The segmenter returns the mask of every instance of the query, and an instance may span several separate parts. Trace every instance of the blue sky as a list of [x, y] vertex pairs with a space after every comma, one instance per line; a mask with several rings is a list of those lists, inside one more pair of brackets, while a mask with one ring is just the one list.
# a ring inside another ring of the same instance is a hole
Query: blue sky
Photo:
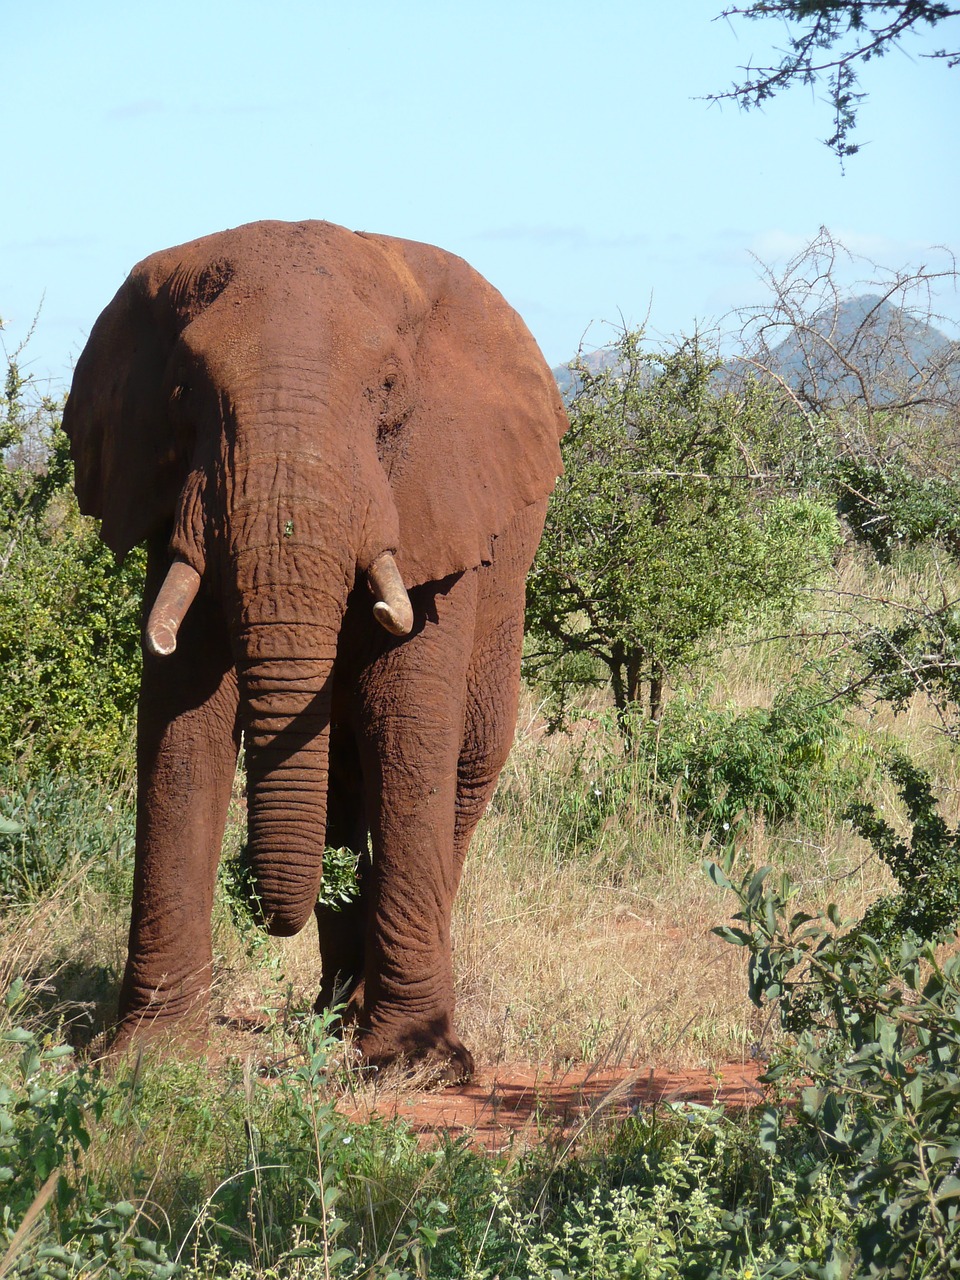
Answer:
[[[677, 334], [765, 296], [753, 255], [776, 265], [827, 226], [848, 245], [889, 267], [945, 260], [934, 244], [960, 252], [957, 138], [960, 125], [960, 74], [916, 55], [958, 39], [958, 19], [868, 66], [862, 80], [870, 94], [857, 136], [866, 146], [842, 174], [835, 156], [817, 141], [830, 131], [829, 109], [810, 90], [796, 89], [760, 113], [710, 105], [699, 97], [729, 86], [740, 64], [764, 60], [782, 33], [774, 24], [713, 21], [723, 0], [502, 2], [266, 0], [37, 1], [5, 6], [0, 66], [6, 134], [0, 218], [0, 305], [6, 349], [12, 352], [43, 305], [26, 357], [36, 375], [64, 385], [90, 327], [136, 260], [157, 249], [258, 218], [325, 218], [348, 226], [436, 243], [469, 259], [518, 307], [553, 365], [573, 356], [586, 330], [590, 346], [610, 339], [601, 322], [642, 322], [658, 333]], [[960, 318], [960, 298], [946, 294], [939, 305]]]

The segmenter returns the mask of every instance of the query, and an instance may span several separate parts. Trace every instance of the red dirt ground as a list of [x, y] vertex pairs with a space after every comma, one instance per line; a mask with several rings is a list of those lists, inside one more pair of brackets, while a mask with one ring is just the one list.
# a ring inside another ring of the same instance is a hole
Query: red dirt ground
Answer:
[[716, 1070], [669, 1072], [647, 1067], [601, 1070], [580, 1064], [555, 1075], [545, 1068], [523, 1064], [501, 1064], [484, 1072], [474, 1084], [427, 1091], [414, 1089], [399, 1080], [393, 1089], [381, 1087], [370, 1095], [346, 1099], [339, 1108], [352, 1119], [363, 1120], [374, 1114], [406, 1120], [427, 1141], [433, 1136], [468, 1137], [491, 1151], [514, 1145], [529, 1146], [558, 1131], [570, 1135], [603, 1119], [625, 1116], [641, 1108], [670, 1103], [722, 1104], [739, 1110], [762, 1103], [766, 1091], [756, 1082], [762, 1064], [737, 1062], [724, 1065]]

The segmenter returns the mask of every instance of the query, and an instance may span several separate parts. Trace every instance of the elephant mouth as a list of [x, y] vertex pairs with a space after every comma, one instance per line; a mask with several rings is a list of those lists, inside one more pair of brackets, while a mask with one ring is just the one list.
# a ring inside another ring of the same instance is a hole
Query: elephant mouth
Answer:
[[[192, 566], [180, 558], [175, 558], [170, 567], [149, 615], [145, 631], [145, 647], [155, 657], [169, 657], [176, 649], [178, 632], [200, 588], [201, 576]], [[368, 584], [374, 598], [373, 615], [381, 626], [393, 635], [402, 636], [409, 634], [413, 625], [413, 610], [393, 555], [385, 550], [367, 569]]]

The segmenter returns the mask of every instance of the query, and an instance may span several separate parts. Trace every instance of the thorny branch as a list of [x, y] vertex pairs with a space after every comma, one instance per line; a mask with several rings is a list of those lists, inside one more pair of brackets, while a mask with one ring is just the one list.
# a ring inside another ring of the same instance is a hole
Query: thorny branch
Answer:
[[[960, 9], [929, 0], [821, 0], [757, 0], [749, 5], [727, 7], [719, 18], [781, 19], [790, 31], [790, 23], [799, 24], [799, 34], [789, 36], [779, 63], [755, 67], [749, 63], [741, 68], [747, 79], [722, 93], [708, 95], [712, 101], [732, 100], [745, 109], [756, 108], [795, 83], [811, 86], [824, 76], [829, 82], [829, 101], [833, 109], [833, 133], [825, 142], [842, 160], [860, 150], [850, 139], [865, 94], [857, 92], [859, 67], [895, 47], [908, 32], [932, 26], [960, 15]], [[951, 68], [960, 62], [960, 52], [941, 49], [922, 56], [945, 60]]]

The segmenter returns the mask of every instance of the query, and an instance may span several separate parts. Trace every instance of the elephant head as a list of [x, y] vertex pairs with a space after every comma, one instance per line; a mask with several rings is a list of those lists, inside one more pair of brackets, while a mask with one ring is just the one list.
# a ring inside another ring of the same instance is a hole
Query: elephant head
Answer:
[[528, 330], [498, 293], [461, 260], [427, 245], [357, 233], [323, 222], [263, 222], [211, 236], [148, 257], [135, 268], [97, 321], [79, 361], [63, 420], [72, 445], [81, 510], [102, 520], [102, 536], [119, 558], [143, 539], [169, 548], [171, 568], [148, 614], [145, 643], [152, 661], [161, 662], [176, 646], [178, 629], [198, 590], [219, 603], [230, 636], [248, 768], [249, 847], [259, 893], [273, 932], [295, 933], [312, 912], [321, 873], [326, 787], [316, 781], [326, 768], [332, 668], [348, 594], [365, 575], [376, 617], [399, 638], [425, 622], [413, 616], [406, 590], [488, 561], [494, 540], [520, 510], [548, 494], [560, 469], [558, 439], [566, 422], [556, 390]]

